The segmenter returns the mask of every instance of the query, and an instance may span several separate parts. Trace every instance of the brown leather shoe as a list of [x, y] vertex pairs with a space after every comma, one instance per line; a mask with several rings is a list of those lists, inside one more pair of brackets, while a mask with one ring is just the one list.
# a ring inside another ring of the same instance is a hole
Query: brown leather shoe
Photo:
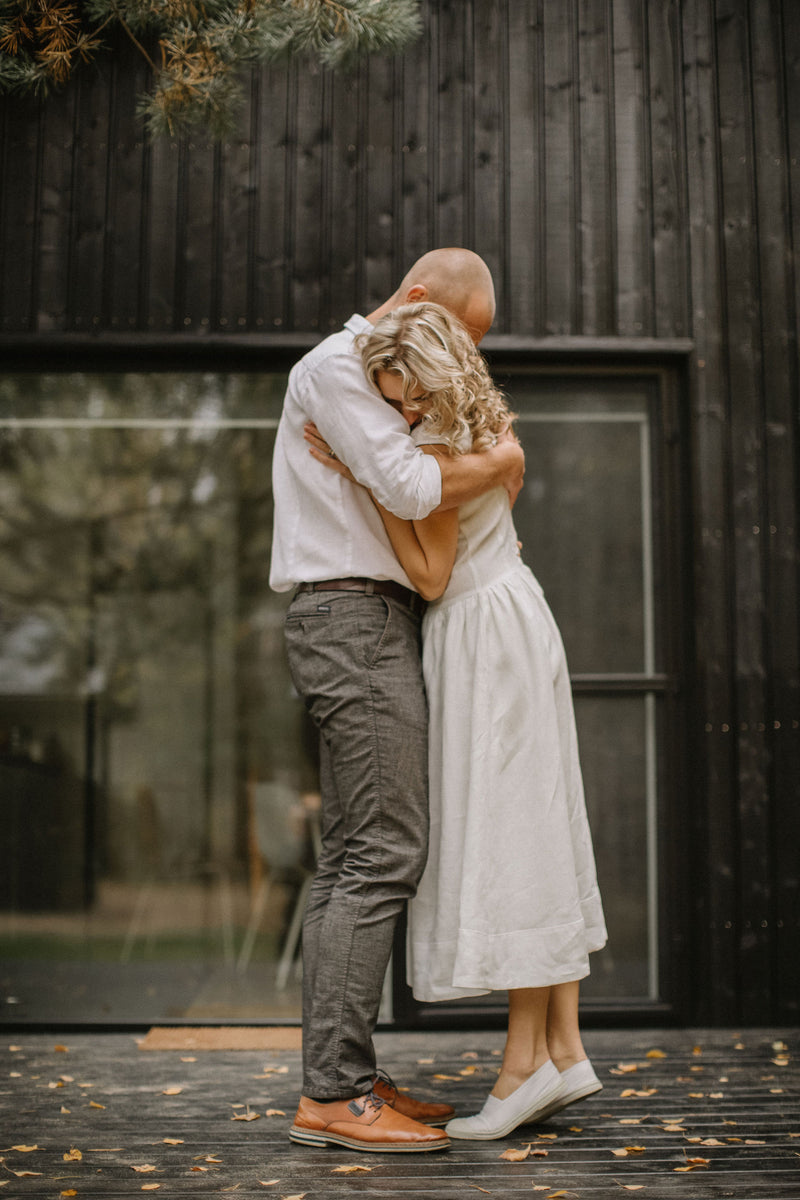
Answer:
[[306, 1145], [320, 1147], [331, 1143], [355, 1150], [377, 1152], [419, 1152], [449, 1148], [450, 1142], [446, 1136], [402, 1115], [373, 1093], [348, 1100], [321, 1103], [302, 1096], [289, 1136], [292, 1141]]
[[420, 1123], [430, 1126], [442, 1126], [455, 1116], [455, 1109], [449, 1104], [420, 1101], [400, 1091], [389, 1076], [382, 1072], [375, 1077], [373, 1084], [373, 1092], [400, 1114]]

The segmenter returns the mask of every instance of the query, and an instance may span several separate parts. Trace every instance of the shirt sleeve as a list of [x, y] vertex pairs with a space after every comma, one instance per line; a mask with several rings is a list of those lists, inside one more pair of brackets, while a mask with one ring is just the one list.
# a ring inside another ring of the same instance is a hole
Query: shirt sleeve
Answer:
[[409, 520], [423, 519], [441, 503], [442, 481], [441, 472], [435, 458], [424, 453], [414, 445], [405, 420], [389, 405], [384, 402], [368, 382], [356, 353], [343, 352], [328, 358], [309, 371], [303, 383], [303, 406], [339, 459], [347, 465], [357, 480], [371, 491], [380, 504], [399, 517]]

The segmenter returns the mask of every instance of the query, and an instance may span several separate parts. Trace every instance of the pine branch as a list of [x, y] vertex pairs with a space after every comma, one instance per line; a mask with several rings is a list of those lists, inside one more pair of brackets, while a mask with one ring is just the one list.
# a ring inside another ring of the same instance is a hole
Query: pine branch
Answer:
[[172, 135], [202, 124], [216, 137], [232, 131], [242, 92], [238, 77], [246, 66], [290, 56], [313, 56], [330, 68], [348, 67], [364, 54], [399, 52], [421, 33], [420, 0], [83, 0], [0, 0], [0, 91], [44, 91], [49, 84], [63, 85], [81, 62], [88, 62], [101, 50], [100, 32], [107, 26], [118, 25], [153, 72], [153, 93], [142, 99], [138, 108], [152, 132]]

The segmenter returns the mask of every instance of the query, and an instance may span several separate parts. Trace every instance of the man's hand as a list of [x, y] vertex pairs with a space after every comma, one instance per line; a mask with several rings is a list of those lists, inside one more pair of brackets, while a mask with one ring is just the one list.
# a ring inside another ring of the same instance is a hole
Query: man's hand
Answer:
[[522, 488], [524, 480], [525, 462], [524, 452], [511, 427], [498, 439], [498, 447], [507, 447], [508, 459], [508, 468], [503, 484], [508, 494], [510, 507], [513, 507]]
[[314, 422], [309, 422], [304, 425], [304, 439], [309, 445], [310, 454], [327, 468], [335, 471], [351, 482], [357, 482], [347, 466], [339, 460], [329, 444], [324, 440]]

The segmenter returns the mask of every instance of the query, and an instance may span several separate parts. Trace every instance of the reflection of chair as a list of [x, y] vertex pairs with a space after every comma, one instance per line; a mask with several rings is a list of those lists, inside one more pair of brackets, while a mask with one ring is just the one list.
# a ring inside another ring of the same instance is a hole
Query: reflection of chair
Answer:
[[248, 926], [237, 962], [238, 971], [243, 972], [249, 963], [273, 884], [295, 882], [299, 875], [302, 881], [295, 903], [277, 971], [277, 986], [280, 991], [285, 988], [299, 941], [304, 910], [313, 874], [305, 864], [307, 844], [310, 838], [315, 863], [320, 849], [319, 797], [314, 794], [301, 795], [287, 785], [273, 781], [269, 782], [251, 782], [248, 786], [248, 812], [251, 859], [251, 886], [255, 886]]

